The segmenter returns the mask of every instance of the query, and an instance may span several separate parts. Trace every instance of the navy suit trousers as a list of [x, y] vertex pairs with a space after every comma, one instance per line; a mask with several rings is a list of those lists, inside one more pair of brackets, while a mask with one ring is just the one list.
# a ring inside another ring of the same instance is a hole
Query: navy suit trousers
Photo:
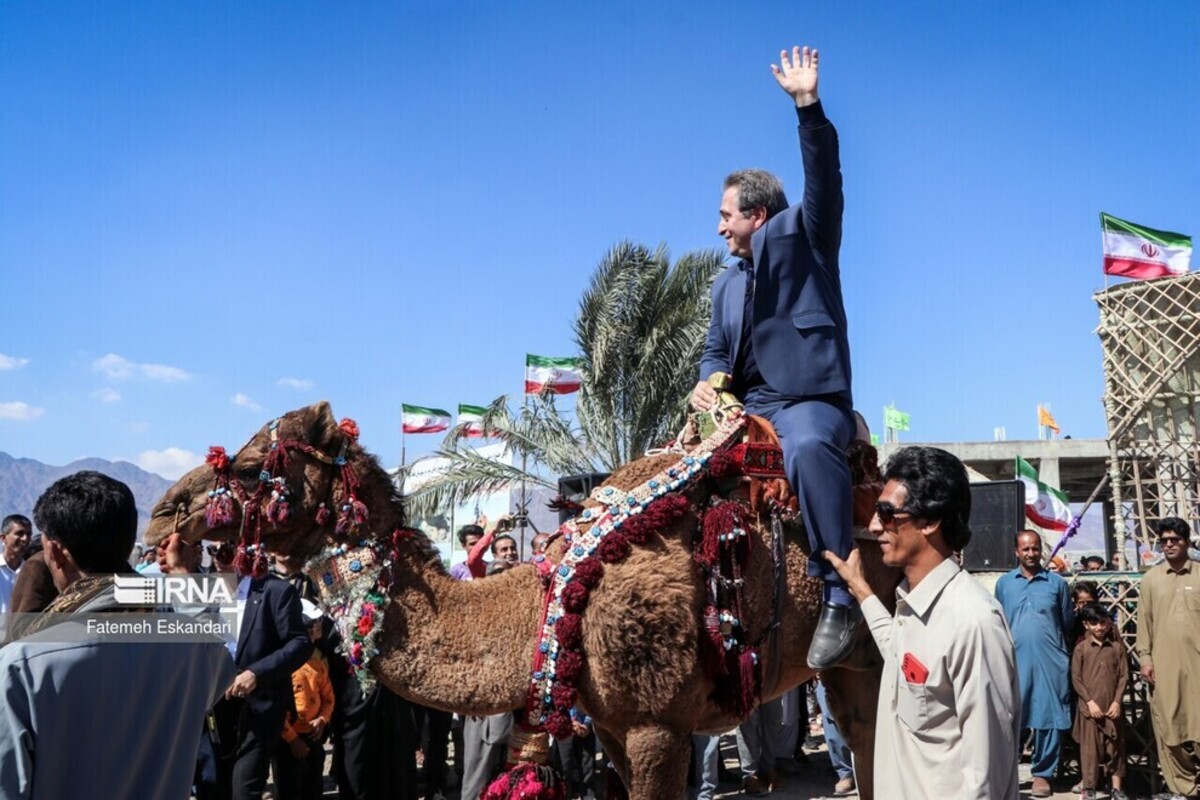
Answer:
[[852, 527], [852, 481], [846, 451], [857, 427], [850, 408], [843, 403], [823, 398], [798, 399], [782, 397], [763, 385], [750, 390], [746, 399], [746, 412], [769, 419], [780, 438], [788, 480], [798, 499], [812, 553], [808, 563], [808, 574], [836, 584], [844, 583], [830, 564], [821, 555], [825, 549], [845, 560], [853, 546]]

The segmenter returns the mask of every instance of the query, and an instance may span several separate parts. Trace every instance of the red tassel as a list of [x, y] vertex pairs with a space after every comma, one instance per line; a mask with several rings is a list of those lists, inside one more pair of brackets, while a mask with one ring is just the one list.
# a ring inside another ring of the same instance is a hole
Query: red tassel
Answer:
[[332, 518], [332, 514], [324, 502], [320, 503], [315, 516], [315, 522], [318, 527], [324, 527], [328, 525]]
[[756, 653], [751, 647], [742, 652], [738, 660], [739, 693], [738, 700], [739, 716], [744, 718], [752, 711], [758, 700], [760, 692]]

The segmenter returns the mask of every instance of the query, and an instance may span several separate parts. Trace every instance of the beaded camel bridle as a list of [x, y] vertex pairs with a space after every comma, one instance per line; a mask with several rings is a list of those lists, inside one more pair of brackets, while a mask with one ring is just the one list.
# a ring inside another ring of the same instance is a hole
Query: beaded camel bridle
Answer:
[[[334, 520], [333, 534], [340, 538], [348, 537], [364, 525], [369, 515], [368, 509], [358, 497], [361, 481], [347, 458], [349, 447], [358, 440], [359, 428], [352, 419], [344, 418], [338, 425], [342, 440], [338, 456], [332, 457], [315, 446], [300, 439], [280, 438], [281, 417], [268, 422], [269, 447], [253, 491], [249, 492], [233, 472], [236, 459], [219, 446], [210, 447], [205, 460], [214, 473], [214, 486], [208, 493], [204, 511], [206, 525], [210, 530], [234, 525], [236, 504], [241, 510], [235, 565], [239, 573], [259, 577], [267, 572], [267, 557], [261, 545], [264, 521], [276, 527], [283, 527], [291, 518], [291, 492], [286, 475], [292, 454], [300, 453], [339, 471], [330, 484], [330, 502], [320, 501], [314, 520], [318, 527], [326, 527]], [[330, 510], [340, 482], [341, 493], [336, 520]], [[181, 503], [176, 510], [176, 530], [183, 508]]]

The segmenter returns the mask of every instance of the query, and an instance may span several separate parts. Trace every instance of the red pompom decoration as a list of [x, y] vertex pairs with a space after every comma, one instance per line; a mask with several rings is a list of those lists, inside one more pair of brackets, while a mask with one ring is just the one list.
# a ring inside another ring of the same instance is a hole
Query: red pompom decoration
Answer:
[[568, 711], [574, 707], [578, 699], [578, 691], [573, 687], [567, 685], [563, 682], [553, 687], [551, 694], [554, 707], [558, 710], [563, 711]]
[[572, 683], [576, 682], [582, 672], [584, 661], [582, 654], [575, 650], [560, 650], [555, 662], [556, 668], [555, 676], [559, 681]]
[[226, 472], [229, 467], [229, 459], [224, 448], [219, 446], [210, 446], [209, 451], [206, 457], [205, 461], [215, 472], [220, 473]]
[[373, 629], [374, 625], [371, 615], [365, 615], [358, 620], [357, 630], [360, 635], [366, 636]]
[[651, 525], [651, 520], [648, 516], [650, 512], [649, 508], [642, 513], [628, 520], [621, 528], [621, 532], [632, 545], [641, 546], [647, 543], [654, 531]]
[[740, 474], [742, 468], [726, 449], [714, 451], [707, 464], [708, 477], [718, 480]]
[[338, 426], [341, 433], [352, 442], [357, 441], [360, 432], [357, 424], [352, 418], [343, 418]]
[[603, 576], [603, 565], [597, 557], [593, 556], [588, 556], [577, 563], [575, 569], [574, 580], [589, 590], [594, 589], [598, 584]]
[[564, 587], [562, 594], [562, 599], [563, 607], [569, 612], [578, 614], [585, 610], [588, 602], [589, 593], [587, 588], [575, 579]]
[[578, 649], [582, 642], [582, 617], [576, 613], [566, 613], [555, 622], [555, 633], [561, 647], [570, 650]]
[[552, 735], [556, 740], [563, 740], [571, 738], [574, 734], [572, 721], [568, 713], [561, 711], [556, 711], [548, 716], [545, 725], [546, 731]]
[[621, 532], [613, 531], [603, 538], [597, 548], [597, 553], [601, 561], [609, 564], [620, 563], [628, 557], [631, 551], [630, 544]]

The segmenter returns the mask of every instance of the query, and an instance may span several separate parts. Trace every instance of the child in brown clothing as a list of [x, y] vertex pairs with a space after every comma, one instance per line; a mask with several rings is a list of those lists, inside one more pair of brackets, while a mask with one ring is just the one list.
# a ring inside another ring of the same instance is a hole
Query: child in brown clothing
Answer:
[[1086, 800], [1096, 797], [1101, 779], [1106, 775], [1112, 779], [1112, 800], [1128, 800], [1121, 788], [1125, 769], [1125, 723], [1123, 715], [1122, 700], [1128, 677], [1128, 660], [1126, 648], [1114, 631], [1111, 618], [1101, 605], [1092, 603], [1079, 609], [1076, 616], [1082, 620], [1086, 634], [1077, 644], [1072, 655], [1071, 670], [1072, 681], [1079, 703], [1072, 734], [1079, 744], [1082, 776], [1082, 797]]

